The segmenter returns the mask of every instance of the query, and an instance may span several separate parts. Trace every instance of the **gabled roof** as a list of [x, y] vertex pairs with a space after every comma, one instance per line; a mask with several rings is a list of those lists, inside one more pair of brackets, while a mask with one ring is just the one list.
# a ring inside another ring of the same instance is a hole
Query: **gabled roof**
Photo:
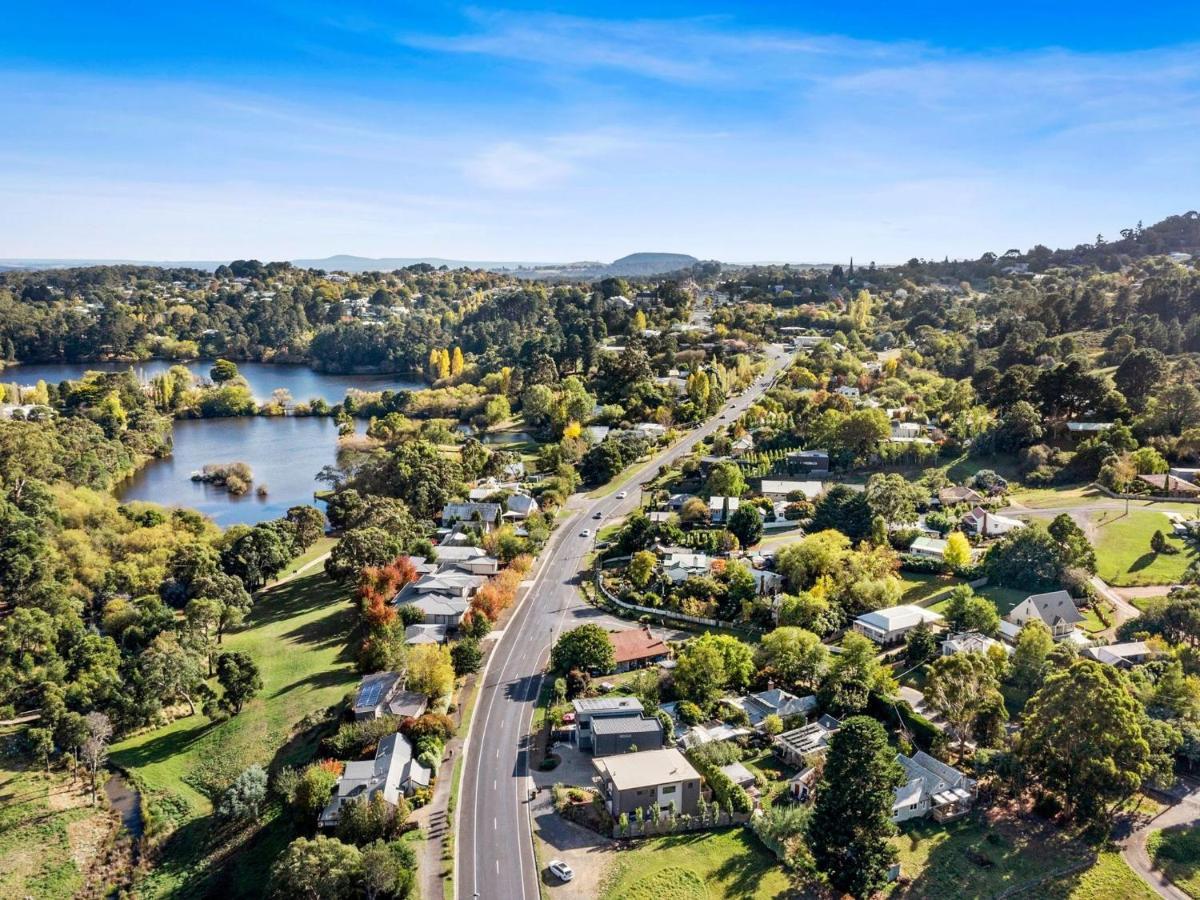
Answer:
[[1076, 624], [1084, 621], [1085, 617], [1081, 614], [1070, 594], [1065, 589], [1028, 596], [1022, 604], [1018, 604], [1018, 608], [1026, 603], [1031, 604], [1039, 617], [1046, 625], [1051, 626], [1059, 623]]
[[467, 522], [473, 521], [477, 512], [481, 522], [493, 522], [500, 518], [502, 512], [499, 504], [484, 502], [468, 502], [466, 503], [447, 503], [443, 509], [441, 519], [443, 523], [456, 520]]
[[942, 620], [941, 615], [924, 608], [912, 605], [901, 605], [873, 611], [859, 616], [855, 621], [884, 632], [889, 632], [902, 628], [912, 628], [924, 622], [930, 623]]
[[609, 638], [614, 650], [614, 659], [617, 664], [666, 655], [669, 651], [667, 644], [660, 638], [652, 634], [648, 628], [633, 628], [609, 633]]

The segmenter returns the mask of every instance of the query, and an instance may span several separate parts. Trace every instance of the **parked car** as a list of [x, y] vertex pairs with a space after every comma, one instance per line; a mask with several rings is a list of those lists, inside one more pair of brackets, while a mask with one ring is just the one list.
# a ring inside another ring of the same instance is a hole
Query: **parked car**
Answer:
[[568, 882], [572, 880], [574, 875], [572, 868], [563, 861], [555, 859], [550, 861], [548, 868], [549, 872], [558, 878], [561, 882]]

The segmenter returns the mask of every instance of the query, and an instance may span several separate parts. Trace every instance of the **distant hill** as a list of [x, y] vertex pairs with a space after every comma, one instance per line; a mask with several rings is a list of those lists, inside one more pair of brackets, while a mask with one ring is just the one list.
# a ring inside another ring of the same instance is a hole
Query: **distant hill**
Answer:
[[463, 268], [497, 270], [515, 269], [524, 266], [537, 266], [542, 264], [534, 262], [515, 262], [472, 260], [461, 260], [431, 257], [399, 258], [372, 258], [343, 254], [317, 259], [295, 259], [291, 261], [296, 267], [353, 273], [373, 271], [390, 271], [414, 265], [427, 264], [436, 267], [446, 266], [451, 269]]
[[678, 271], [689, 268], [701, 260], [688, 254], [640, 252], [631, 254], [614, 261], [608, 267], [608, 276], [646, 276]]

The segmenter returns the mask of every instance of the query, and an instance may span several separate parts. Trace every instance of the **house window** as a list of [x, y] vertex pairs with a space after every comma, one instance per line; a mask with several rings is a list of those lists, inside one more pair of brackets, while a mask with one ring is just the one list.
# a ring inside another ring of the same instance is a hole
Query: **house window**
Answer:
[[675, 793], [676, 789], [675, 784], [670, 786], [665, 786], [661, 788], [661, 794], [671, 794]]

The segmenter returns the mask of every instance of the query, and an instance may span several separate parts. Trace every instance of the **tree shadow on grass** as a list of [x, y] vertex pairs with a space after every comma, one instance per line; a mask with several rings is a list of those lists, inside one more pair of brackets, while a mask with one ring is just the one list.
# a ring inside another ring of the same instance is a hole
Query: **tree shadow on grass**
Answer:
[[309, 613], [316, 609], [340, 604], [349, 610], [346, 590], [331, 581], [322, 573], [317, 572], [296, 578], [286, 583], [259, 593], [251, 610], [244, 623], [243, 629], [262, 627]]
[[1200, 832], [1193, 828], [1182, 828], [1165, 829], [1155, 837], [1151, 855], [1152, 862], [1173, 882], [1179, 884], [1193, 881], [1200, 873]]
[[1156, 561], [1159, 554], [1152, 551], [1143, 554], [1133, 561], [1128, 568], [1128, 572], [1134, 572], [1139, 571], [1148, 567]]
[[312, 673], [285, 686], [278, 689], [271, 697], [279, 697], [302, 688], [320, 689], [330, 687], [334, 687], [345, 684], [347, 679], [347, 673], [340, 669], [328, 669]]
[[[731, 835], [737, 843], [743, 847], [742, 851], [731, 856], [714, 871], [708, 880], [716, 879], [736, 889], [736, 896], [757, 896], [760, 882], [765, 874], [775, 868], [776, 862], [770, 851], [762, 845], [748, 828], [741, 828]], [[786, 890], [777, 896], [784, 897], [793, 896], [793, 891]], [[703, 836], [705, 832], [699, 832], [695, 835]]]
[[204, 738], [214, 723], [197, 713], [194, 724], [185, 729], [165, 731], [137, 745], [113, 750], [111, 755], [113, 760], [123, 767], [135, 769], [185, 754], [192, 745]]

